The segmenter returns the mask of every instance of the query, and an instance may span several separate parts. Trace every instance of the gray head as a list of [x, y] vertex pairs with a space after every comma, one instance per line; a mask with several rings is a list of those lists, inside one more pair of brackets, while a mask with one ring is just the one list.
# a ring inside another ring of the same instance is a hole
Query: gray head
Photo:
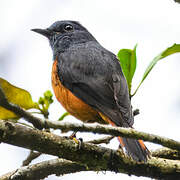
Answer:
[[45, 29], [32, 29], [32, 31], [36, 32], [48, 38], [49, 41], [52, 49], [53, 49], [53, 52], [60, 52], [65, 50], [74, 44], [83, 43], [90, 41], [96, 41], [96, 39], [90, 34], [86, 28], [82, 26], [79, 22], [75, 21], [66, 20], [64, 21], [57, 21], [54, 23], [49, 27]]

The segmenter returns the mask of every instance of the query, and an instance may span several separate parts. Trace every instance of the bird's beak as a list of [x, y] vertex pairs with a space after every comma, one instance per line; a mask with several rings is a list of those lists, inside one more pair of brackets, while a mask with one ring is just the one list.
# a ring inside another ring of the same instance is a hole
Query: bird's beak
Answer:
[[52, 34], [52, 32], [50, 30], [46, 29], [31, 29], [31, 30], [44, 36], [48, 38], [49, 39]]

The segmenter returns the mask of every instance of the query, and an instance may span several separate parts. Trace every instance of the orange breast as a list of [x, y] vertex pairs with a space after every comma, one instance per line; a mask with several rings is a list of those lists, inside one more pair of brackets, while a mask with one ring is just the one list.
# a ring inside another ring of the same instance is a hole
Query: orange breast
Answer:
[[52, 85], [55, 95], [57, 99], [66, 110], [72, 115], [76, 117], [76, 118], [85, 122], [96, 122], [103, 123], [103, 121], [101, 118], [101, 117], [98, 112], [93, 109], [88, 105], [78, 98], [73, 94], [66, 88], [62, 85], [59, 79], [57, 71], [57, 60], [55, 60], [53, 64], [52, 71]]

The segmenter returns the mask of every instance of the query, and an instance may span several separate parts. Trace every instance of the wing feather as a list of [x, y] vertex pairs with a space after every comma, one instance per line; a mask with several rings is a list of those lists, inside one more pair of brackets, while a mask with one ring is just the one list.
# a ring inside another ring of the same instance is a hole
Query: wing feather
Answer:
[[95, 109], [105, 115], [113, 122], [118, 126], [131, 127], [133, 123], [133, 119], [127, 84], [123, 74], [118, 60], [115, 55], [105, 49], [96, 42], [87, 42], [89, 43], [77, 45], [69, 49], [62, 53], [58, 57], [58, 73], [61, 83], [67, 88], [76, 96]]

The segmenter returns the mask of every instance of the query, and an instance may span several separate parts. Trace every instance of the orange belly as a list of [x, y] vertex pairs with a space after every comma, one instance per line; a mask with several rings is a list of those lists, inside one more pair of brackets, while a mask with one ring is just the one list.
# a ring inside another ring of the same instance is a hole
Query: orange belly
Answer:
[[74, 116], [78, 119], [84, 122], [94, 122], [105, 123], [103, 119], [101, 117], [98, 112], [93, 109], [88, 105], [74, 95], [66, 88], [62, 85], [59, 79], [57, 71], [57, 60], [55, 60], [53, 64], [52, 71], [52, 85], [55, 95], [57, 99], [61, 104], [70, 114]]

